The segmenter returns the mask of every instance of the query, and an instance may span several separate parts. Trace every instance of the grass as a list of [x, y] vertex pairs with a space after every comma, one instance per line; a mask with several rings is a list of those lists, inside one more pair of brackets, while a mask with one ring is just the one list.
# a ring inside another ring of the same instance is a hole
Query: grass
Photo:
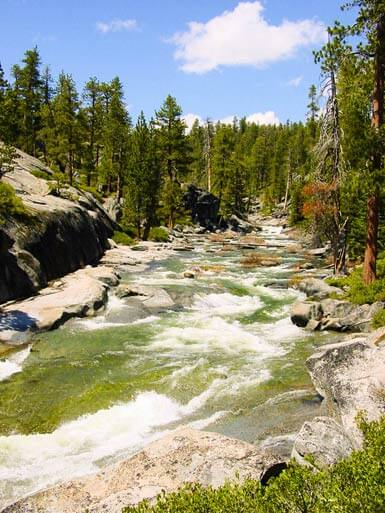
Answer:
[[136, 506], [129, 506], [123, 509], [122, 513], [383, 513], [385, 501], [385, 418], [375, 422], [359, 421], [365, 439], [363, 449], [355, 452], [345, 460], [325, 469], [321, 469], [317, 472], [310, 468], [293, 463], [276, 478], [269, 481], [268, 486], [263, 486], [257, 480], [248, 480], [243, 483], [227, 483], [216, 490], [211, 487], [205, 488], [198, 484], [187, 484], [175, 493], [166, 494], [162, 493], [154, 504], [144, 501]]

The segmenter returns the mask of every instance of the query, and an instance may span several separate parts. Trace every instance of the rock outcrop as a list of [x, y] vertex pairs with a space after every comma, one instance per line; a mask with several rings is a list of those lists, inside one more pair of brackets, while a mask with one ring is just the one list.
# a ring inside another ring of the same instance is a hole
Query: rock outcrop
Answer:
[[64, 483], [21, 500], [3, 510], [3, 513], [76, 513], [83, 510], [92, 513], [120, 513], [124, 506], [137, 503], [144, 499], [153, 499], [163, 491], [168, 492], [174, 491], [187, 482], [195, 482], [207, 486], [218, 487], [228, 480], [243, 480], [250, 478], [259, 479], [266, 475], [267, 471], [281, 462], [276, 456], [261, 452], [253, 445], [217, 434], [182, 427], [149, 446], [131, 458], [106, 468], [100, 473]]
[[49, 179], [52, 172], [39, 161], [19, 151], [14, 168], [2, 177], [3, 181], [11, 185], [30, 213], [27, 219], [9, 219], [0, 229], [0, 303], [17, 298], [30, 296], [43, 287], [51, 280], [65, 275], [89, 264], [96, 264], [109, 246], [108, 240], [116, 226], [103, 208], [90, 193], [80, 191], [74, 188], [68, 187], [62, 190], [59, 197], [52, 194], [47, 180], [34, 176], [35, 172], [44, 173]]
[[316, 464], [322, 466], [333, 463], [346, 456], [354, 449], [360, 448], [362, 443], [362, 436], [357, 424], [357, 416], [362, 412], [368, 420], [376, 420], [385, 413], [385, 329], [381, 328], [366, 338], [359, 336], [340, 343], [320, 347], [306, 362], [313, 383], [317, 391], [324, 399], [328, 417], [318, 418], [304, 425], [295, 442], [293, 455], [302, 462], [304, 455], [311, 455], [315, 460]]

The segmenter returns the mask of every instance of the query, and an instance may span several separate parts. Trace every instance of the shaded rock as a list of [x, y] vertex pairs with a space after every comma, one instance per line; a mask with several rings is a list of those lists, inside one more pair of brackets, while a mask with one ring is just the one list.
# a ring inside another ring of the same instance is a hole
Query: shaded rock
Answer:
[[120, 513], [124, 506], [137, 503], [144, 499], [154, 499], [159, 493], [175, 491], [186, 482], [196, 482], [206, 486], [219, 487], [229, 480], [243, 481], [248, 478], [259, 479], [281, 461], [277, 457], [261, 452], [253, 445], [217, 434], [185, 428], [181, 428], [149, 446], [134, 456], [117, 464], [108, 467], [96, 474], [64, 483], [21, 500], [3, 510], [3, 513], [76, 513], [83, 510], [92, 513]]
[[189, 185], [187, 191], [184, 195], [184, 202], [186, 210], [191, 211], [191, 218], [194, 223], [199, 223], [200, 226], [205, 228], [214, 229], [218, 222], [218, 218], [220, 203], [219, 199], [216, 196], [193, 185]]
[[121, 201], [117, 200], [117, 198], [115, 197], [109, 197], [104, 201], [104, 205], [103, 205], [108, 214], [113, 220], [113, 221], [118, 222], [121, 220], [123, 211], [123, 205]]
[[187, 245], [183, 245], [185, 246], [175, 246], [172, 248], [174, 251], [185, 252], [194, 251], [195, 248], [193, 246]]
[[195, 272], [191, 270], [186, 270], [185, 272], [184, 270], [183, 277], [186, 278], [191, 279], [195, 279], [196, 277], [196, 272]]
[[322, 318], [323, 312], [322, 308], [321, 303], [313, 302], [298, 302], [293, 305], [290, 312], [291, 321], [297, 326], [302, 327], [306, 327], [310, 320], [314, 320], [318, 321]]
[[228, 221], [228, 223], [231, 229], [237, 232], [248, 233], [250, 233], [254, 231], [254, 226], [250, 223], [246, 221], [243, 220], [234, 214], [233, 214]]
[[342, 459], [347, 457], [353, 451], [353, 445], [343, 428], [333, 419], [329, 417], [317, 417], [309, 422], [305, 422], [295, 440], [292, 455], [299, 463], [307, 464], [304, 459], [305, 456], [311, 456], [316, 466], [321, 468], [334, 464]]

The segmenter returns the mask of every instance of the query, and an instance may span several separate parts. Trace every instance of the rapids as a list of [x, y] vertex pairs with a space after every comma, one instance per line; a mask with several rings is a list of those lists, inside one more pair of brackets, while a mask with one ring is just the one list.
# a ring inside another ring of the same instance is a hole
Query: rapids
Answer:
[[[305, 260], [302, 254], [286, 253], [285, 246], [290, 242], [278, 227], [265, 227], [261, 236], [279, 247], [265, 248], [263, 253], [282, 257], [282, 263], [275, 267], [244, 268], [240, 263], [241, 251], [206, 252], [221, 247], [221, 243], [209, 243], [204, 239], [193, 241], [196, 249], [153, 264], [145, 273], [124, 275], [123, 281], [167, 289], [179, 306], [173, 310], [134, 318], [124, 299], [111, 297], [106, 311], [98, 317], [71, 321], [59, 330], [39, 335], [32, 348], [24, 348], [0, 362], [0, 507], [25, 495], [63, 480], [96, 471], [105, 465], [130, 455], [179, 425], [211, 430], [248, 441], [270, 445], [290, 444], [303, 421], [317, 414], [319, 405], [303, 363], [315, 346], [329, 341], [333, 335], [307, 333], [291, 324], [289, 316], [290, 305], [301, 295], [292, 289], [268, 287], [264, 284], [282, 283], [291, 277], [295, 265]], [[181, 273], [190, 266], [206, 266], [213, 269], [194, 280], [183, 278]]]

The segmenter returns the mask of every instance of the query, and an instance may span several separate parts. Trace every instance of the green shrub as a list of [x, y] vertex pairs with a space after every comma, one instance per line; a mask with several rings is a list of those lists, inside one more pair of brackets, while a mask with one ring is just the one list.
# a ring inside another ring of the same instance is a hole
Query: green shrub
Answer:
[[37, 178], [45, 179], [46, 180], [50, 180], [52, 179], [52, 175], [45, 171], [38, 168], [35, 168], [31, 170], [30, 173]]
[[148, 239], [152, 241], [159, 242], [167, 242], [169, 238], [169, 235], [167, 230], [163, 227], [154, 227], [150, 229], [150, 231]]
[[374, 316], [372, 320], [372, 325], [374, 329], [377, 329], [381, 327], [385, 326], [385, 310], [383, 309], [381, 310], [379, 310]]
[[377, 301], [385, 301], [385, 260], [379, 260], [377, 264], [377, 273], [378, 279], [369, 285], [364, 285], [363, 280], [363, 273], [362, 266], [356, 267], [348, 277], [337, 277], [329, 278], [325, 281], [330, 285], [347, 288], [346, 298], [356, 304], [371, 304]]
[[116, 244], [127, 245], [133, 245], [135, 242], [131, 237], [124, 232], [122, 231], [115, 231], [112, 237], [112, 238]]
[[383, 513], [385, 501], [385, 418], [375, 422], [360, 421], [365, 440], [363, 450], [354, 452], [351, 456], [329, 468], [315, 472], [310, 468], [293, 463], [276, 478], [270, 481], [267, 487], [262, 487], [258, 481], [248, 480], [243, 483], [227, 484], [217, 489], [191, 484], [185, 486], [175, 493], [160, 495], [154, 505], [145, 501], [136, 506], [123, 508], [122, 513]]
[[20, 198], [16, 195], [14, 189], [8, 184], [0, 181], [0, 223], [4, 223], [7, 218], [12, 216], [19, 217], [27, 216], [28, 212]]

